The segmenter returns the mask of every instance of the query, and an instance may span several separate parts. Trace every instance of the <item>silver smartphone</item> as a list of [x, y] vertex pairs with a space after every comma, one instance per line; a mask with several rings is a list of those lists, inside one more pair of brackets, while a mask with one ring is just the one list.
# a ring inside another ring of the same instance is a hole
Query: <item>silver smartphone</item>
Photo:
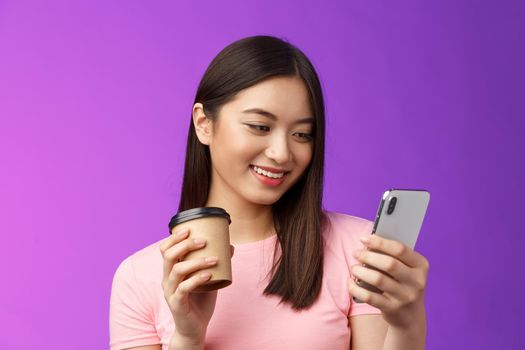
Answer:
[[[389, 189], [383, 195], [376, 216], [372, 233], [385, 238], [398, 241], [413, 249], [419, 234], [428, 205], [430, 197], [429, 192], [425, 190], [403, 189]], [[360, 286], [371, 291], [382, 294], [381, 290], [363, 281], [357, 280], [356, 283]], [[357, 299], [352, 298], [357, 302], [362, 302]], [[374, 268], [365, 264], [367, 268]]]

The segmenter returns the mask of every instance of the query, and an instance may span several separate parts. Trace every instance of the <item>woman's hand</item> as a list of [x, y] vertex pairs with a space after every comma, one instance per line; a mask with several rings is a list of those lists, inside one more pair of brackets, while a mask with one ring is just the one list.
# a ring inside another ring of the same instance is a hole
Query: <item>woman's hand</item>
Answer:
[[379, 270], [379, 271], [359, 265], [352, 266], [351, 271], [354, 277], [370, 284], [382, 290], [382, 294], [371, 292], [357, 285], [355, 281], [349, 281], [349, 290], [351, 295], [360, 300], [380, 309], [386, 322], [391, 326], [400, 329], [410, 329], [416, 321], [425, 319], [424, 295], [429, 267], [429, 262], [425, 257], [399, 242], [383, 238], [376, 235], [371, 235], [360, 239], [368, 250], [356, 250], [353, 255], [360, 262]]
[[185, 255], [192, 251], [203, 248], [207, 242], [203, 240], [188, 239], [189, 229], [174, 232], [161, 244], [160, 249], [164, 261], [162, 285], [164, 292], [164, 296], [172, 313], [175, 323], [175, 335], [177, 343], [183, 343], [195, 345], [203, 345], [207, 327], [215, 307], [217, 291], [193, 293], [195, 289], [208, 281], [212, 277], [209, 272], [198, 273], [188, 278], [188, 274], [216, 265], [218, 257], [211, 257], [182, 261]]

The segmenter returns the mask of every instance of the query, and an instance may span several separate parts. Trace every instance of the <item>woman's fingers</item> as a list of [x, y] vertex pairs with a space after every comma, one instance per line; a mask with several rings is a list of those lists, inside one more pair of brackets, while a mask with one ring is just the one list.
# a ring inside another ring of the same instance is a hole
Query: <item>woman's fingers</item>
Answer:
[[379, 271], [372, 269], [359, 265], [354, 265], [351, 269], [352, 275], [360, 280], [378, 288], [385, 293], [392, 296], [397, 299], [403, 300], [405, 297], [405, 287], [401, 283]]
[[164, 273], [164, 277], [169, 276], [174, 264], [182, 260], [186, 254], [194, 250], [200, 249], [204, 247], [206, 243], [206, 241], [202, 239], [186, 239], [179, 242], [166, 250], [163, 254], [164, 262], [163, 267]]
[[175, 232], [163, 241], [160, 247], [160, 251], [164, 261], [164, 267], [163, 271], [165, 276], [169, 275], [169, 270], [171, 270], [171, 267], [166, 265], [173, 264], [178, 257], [174, 255], [173, 250], [170, 249], [181, 242], [187, 238], [189, 234], [189, 229], [184, 229]]
[[353, 280], [349, 278], [348, 285], [349, 291], [352, 296], [361, 301], [371, 305], [382, 310], [388, 307], [390, 303], [389, 299], [384, 295], [378, 293], [372, 292], [360, 286]]
[[189, 293], [193, 291], [198, 287], [202, 285], [208, 281], [211, 277], [211, 273], [207, 272], [201, 272], [187, 279], [180, 283], [174, 292], [167, 298], [170, 300], [170, 304], [175, 308], [187, 306], [187, 298]]
[[348, 283], [350, 293], [356, 298], [382, 310], [384, 317], [388, 315], [389, 319], [401, 324], [406, 322], [405, 311], [412, 312], [414, 306], [422, 303], [429, 267], [428, 260], [423, 256], [399, 242], [372, 235], [361, 239], [367, 249], [355, 251], [354, 256], [363, 266], [359, 264], [352, 266], [351, 271], [353, 276], [381, 290], [382, 294], [369, 291], [358, 285], [354, 280]]
[[361, 238], [362, 243], [369, 249], [383, 253], [394, 257], [410, 267], [428, 267], [428, 262], [425, 257], [411, 249], [405, 245], [397, 241], [384, 238], [377, 235], [369, 235]]
[[354, 258], [366, 265], [380, 270], [384, 272], [396, 280], [402, 282], [411, 280], [411, 273], [410, 268], [399, 260], [388, 255], [368, 250], [357, 250], [353, 252]]
[[185, 239], [189, 232], [189, 228], [183, 228], [185, 229], [178, 230], [174, 232], [168, 237], [164, 240], [160, 246], [161, 255], [162, 253], [163, 255], [165, 251], [175, 244]]
[[211, 257], [192, 259], [187, 261], [183, 261], [175, 264], [172, 269], [167, 279], [166, 285], [164, 289], [165, 295], [170, 295], [174, 293], [180, 286], [186, 277], [192, 273], [199, 270], [208, 268], [216, 265], [219, 257], [213, 256]]

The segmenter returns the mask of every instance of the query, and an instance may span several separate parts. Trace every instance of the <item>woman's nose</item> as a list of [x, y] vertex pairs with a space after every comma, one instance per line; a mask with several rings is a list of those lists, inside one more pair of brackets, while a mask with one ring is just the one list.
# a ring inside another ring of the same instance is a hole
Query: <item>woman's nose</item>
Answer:
[[285, 164], [289, 162], [292, 158], [290, 149], [287, 138], [282, 136], [277, 136], [272, 138], [267, 148], [266, 149], [265, 154], [268, 158], [273, 159], [276, 163], [281, 164]]

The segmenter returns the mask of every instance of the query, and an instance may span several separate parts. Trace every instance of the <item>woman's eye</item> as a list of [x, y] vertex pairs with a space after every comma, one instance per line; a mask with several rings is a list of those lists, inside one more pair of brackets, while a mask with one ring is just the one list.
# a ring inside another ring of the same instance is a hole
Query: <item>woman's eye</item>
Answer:
[[313, 136], [311, 134], [307, 133], [295, 133], [301, 140], [306, 141], [311, 141], [313, 140]]
[[250, 128], [259, 131], [268, 131], [271, 129], [267, 126], [263, 125], [247, 124]]

